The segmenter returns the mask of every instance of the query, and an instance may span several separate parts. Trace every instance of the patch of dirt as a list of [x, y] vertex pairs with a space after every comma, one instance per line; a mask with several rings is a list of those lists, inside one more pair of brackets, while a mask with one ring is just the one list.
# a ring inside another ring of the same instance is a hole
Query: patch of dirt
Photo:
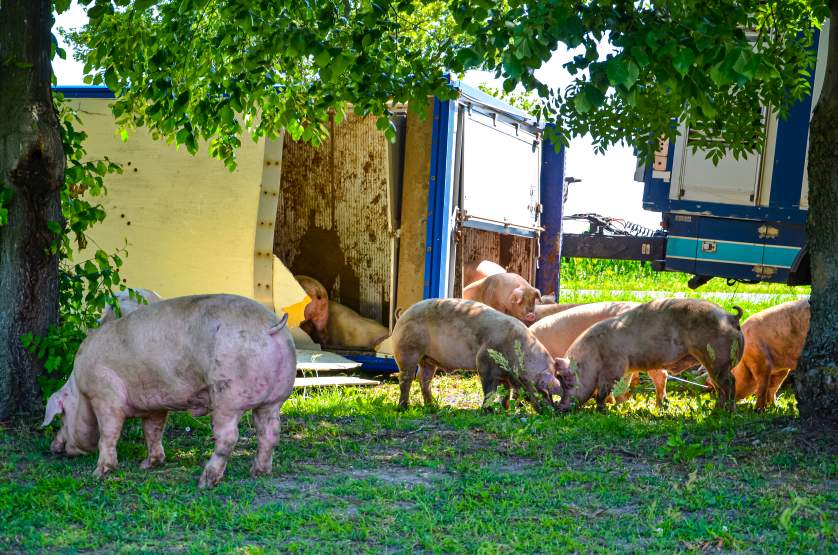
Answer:
[[352, 469], [344, 473], [355, 479], [364, 479], [373, 478], [390, 485], [396, 485], [411, 488], [419, 485], [424, 486], [431, 486], [436, 481], [442, 480], [452, 475], [451, 474], [433, 469], [427, 468], [409, 468], [393, 465], [359, 469]]
[[488, 466], [488, 468], [495, 472], [505, 474], [517, 474], [527, 472], [539, 464], [539, 461], [532, 459], [520, 457], [509, 457], [501, 463]]
[[[280, 502], [292, 509], [299, 507], [303, 502], [313, 500], [333, 501], [339, 498], [323, 491], [316, 477], [325, 476], [332, 478], [344, 476], [359, 480], [374, 479], [388, 485], [400, 486], [408, 489], [418, 486], [428, 487], [441, 480], [451, 477], [452, 473], [422, 467], [412, 468], [389, 464], [364, 468], [342, 468], [315, 462], [305, 466], [313, 472], [301, 471], [314, 480], [295, 479], [287, 476], [266, 481], [252, 503], [253, 508], [257, 509], [271, 503]], [[342, 513], [352, 516], [358, 512], [357, 506], [347, 510], [341, 509]], [[356, 501], [341, 495], [340, 500], [360, 505], [361, 501]], [[404, 508], [413, 507], [413, 504], [404, 502]]]

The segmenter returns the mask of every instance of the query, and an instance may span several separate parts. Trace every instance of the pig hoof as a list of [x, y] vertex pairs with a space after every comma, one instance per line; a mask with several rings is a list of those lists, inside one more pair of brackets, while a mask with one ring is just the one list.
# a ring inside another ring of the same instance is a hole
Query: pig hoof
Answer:
[[200, 478], [198, 483], [198, 487], [203, 489], [206, 488], [211, 488], [217, 485], [220, 481], [222, 476], [212, 471], [204, 470]]
[[404, 412], [408, 410], [408, 405], [405, 403], [399, 403], [396, 409], [397, 412]]
[[114, 469], [108, 466], [100, 465], [96, 467], [92, 475], [97, 478], [103, 478]]
[[163, 463], [165, 458], [153, 458], [149, 457], [144, 460], [140, 463], [140, 468], [145, 470], [150, 469]]
[[254, 477], [270, 475], [272, 471], [272, 465], [261, 465], [254, 462], [251, 468], [251, 476]]

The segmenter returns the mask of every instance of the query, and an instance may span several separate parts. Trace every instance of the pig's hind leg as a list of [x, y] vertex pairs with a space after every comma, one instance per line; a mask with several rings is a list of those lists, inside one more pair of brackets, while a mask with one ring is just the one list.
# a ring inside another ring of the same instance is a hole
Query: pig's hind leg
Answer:
[[251, 476], [267, 475], [271, 473], [272, 467], [272, 457], [274, 448], [278, 441], [280, 429], [280, 421], [279, 412], [282, 401], [252, 409], [252, 414], [257, 436], [258, 448], [256, 456], [251, 467]]
[[212, 487], [218, 484], [222, 477], [226, 468], [228, 458], [232, 452], [238, 440], [239, 434], [238, 426], [242, 411], [217, 409], [213, 410], [212, 421], [213, 436], [215, 441], [215, 450], [205, 467], [198, 484], [200, 488]]
[[431, 390], [431, 382], [437, 370], [436, 364], [431, 361], [425, 359], [420, 362], [419, 379], [424, 402], [425, 406], [430, 407], [435, 405]]
[[767, 405], [773, 405], [776, 401], [776, 396], [777, 392], [782, 385], [791, 370], [790, 368], [780, 370], [776, 370], [772, 373], [769, 385], [767, 389], [766, 401]]
[[397, 352], [395, 354], [395, 359], [399, 369], [400, 398], [398, 405], [399, 410], [406, 410], [409, 405], [409, 400], [410, 388], [415, 377], [420, 360], [420, 357], [413, 353]]
[[96, 399], [90, 401], [98, 423], [99, 433], [98, 448], [99, 454], [97, 465], [93, 475], [100, 478], [116, 469], [118, 464], [116, 446], [120, 436], [125, 417], [121, 409], [113, 405], [112, 401], [104, 401]]
[[162, 444], [162, 438], [168, 414], [165, 410], [147, 415], [142, 418], [142, 425], [147, 448], [147, 458], [141, 462], [140, 467], [143, 469], [149, 469], [162, 463], [165, 459], [165, 453]]

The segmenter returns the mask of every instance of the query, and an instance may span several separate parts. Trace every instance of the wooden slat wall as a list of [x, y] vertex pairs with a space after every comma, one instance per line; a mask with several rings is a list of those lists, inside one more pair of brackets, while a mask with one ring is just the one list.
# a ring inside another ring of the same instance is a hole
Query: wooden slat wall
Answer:
[[382, 133], [375, 128], [375, 117], [362, 118], [350, 115], [341, 125], [332, 124], [331, 137], [318, 148], [302, 142], [295, 142], [286, 134], [282, 164], [282, 180], [273, 251], [295, 274], [309, 275], [322, 282], [333, 299], [387, 325], [389, 309], [390, 242], [387, 214], [387, 143]]

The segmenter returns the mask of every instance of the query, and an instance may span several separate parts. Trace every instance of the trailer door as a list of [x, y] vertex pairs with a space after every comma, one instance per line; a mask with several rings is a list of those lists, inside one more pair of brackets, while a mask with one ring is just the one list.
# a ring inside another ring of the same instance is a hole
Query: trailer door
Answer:
[[[716, 165], [712, 160], [707, 158], [707, 152], [703, 150], [693, 151], [693, 144], [702, 137], [699, 132], [689, 129], [683, 129], [684, 135], [678, 141], [681, 150], [676, 153], [675, 172], [671, 189], [671, 199], [680, 200], [752, 206], [757, 204], [761, 184], [762, 162], [763, 154], [753, 154], [745, 158], [736, 159], [729, 151]], [[763, 110], [759, 115], [765, 121], [772, 122], [773, 118], [767, 118]]]
[[504, 229], [516, 228], [525, 231], [533, 232], [538, 228], [540, 193], [539, 182], [540, 158], [539, 137], [536, 130], [505, 118], [501, 114], [481, 110], [475, 107], [463, 114], [461, 177], [461, 207], [466, 221]]

